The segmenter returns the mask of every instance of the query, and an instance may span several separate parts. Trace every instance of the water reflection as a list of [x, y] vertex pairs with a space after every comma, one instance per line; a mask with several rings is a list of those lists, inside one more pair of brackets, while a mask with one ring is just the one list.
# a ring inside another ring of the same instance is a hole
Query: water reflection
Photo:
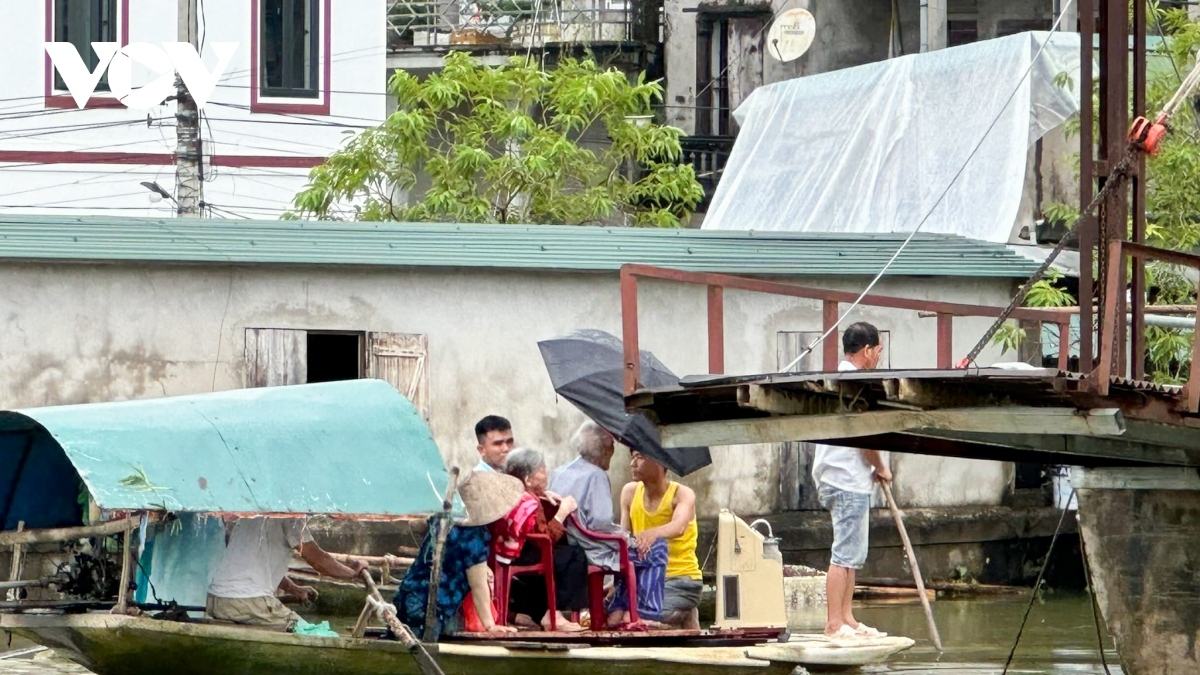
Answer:
[[[908, 636], [918, 640], [914, 648], [891, 659], [888, 664], [863, 670], [878, 673], [937, 673], [941, 675], [978, 675], [1000, 673], [1011, 649], [1028, 600], [1024, 595], [1002, 599], [940, 600], [931, 604], [945, 651], [940, 656], [930, 642], [923, 612], [919, 603], [866, 605], [854, 611], [859, 619], [888, 632]], [[1009, 673], [1083, 673], [1103, 675], [1104, 671], [1098, 652], [1097, 638], [1089, 601], [1086, 595], [1053, 595], [1033, 607]], [[1110, 672], [1114, 675], [1122, 673], [1112, 641], [1105, 633], [1104, 641]]]

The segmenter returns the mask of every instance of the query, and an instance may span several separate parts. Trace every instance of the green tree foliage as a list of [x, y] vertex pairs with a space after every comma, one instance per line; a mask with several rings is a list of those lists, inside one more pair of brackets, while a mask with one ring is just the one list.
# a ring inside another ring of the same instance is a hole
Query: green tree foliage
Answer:
[[[295, 197], [293, 217], [452, 222], [595, 224], [623, 213], [626, 221], [639, 226], [678, 227], [704, 197], [692, 167], [681, 163], [680, 129], [650, 122], [651, 105], [663, 96], [659, 82], [647, 82], [643, 72], [634, 83], [619, 70], [602, 68], [591, 60], [564, 59], [554, 70], [543, 70], [536, 62], [516, 57], [501, 67], [485, 67], [464, 53], [449, 53], [442, 71], [422, 81], [400, 70], [388, 82], [399, 108], [381, 125], [355, 135], [322, 165], [312, 169], [307, 187]], [[608, 138], [594, 150], [579, 141], [586, 130], [590, 137]]]
[[[1195, 106], [1200, 99], [1194, 98], [1179, 107], [1170, 124], [1170, 131], [1157, 154], [1146, 160], [1146, 239], [1150, 245], [1191, 252], [1200, 246], [1200, 123]], [[1182, 80], [1195, 65], [1200, 46], [1200, 24], [1190, 19], [1185, 9], [1162, 9], [1153, 0], [1150, 4], [1149, 24], [1153, 31], [1161, 27], [1164, 37], [1148, 67], [1147, 90], [1147, 107], [1153, 117], [1179, 89]], [[1191, 358], [1192, 331], [1148, 326], [1146, 331], [1148, 371], [1153, 380], [1165, 383], [1179, 383], [1186, 378]], [[1180, 267], [1152, 262], [1146, 269], [1150, 305], [1193, 304], [1197, 296], [1196, 286]], [[1067, 295], [1058, 278], [1049, 277], [1038, 284], [1042, 292], [1031, 291], [1025, 301], [1027, 307], [1057, 307]], [[1015, 325], [1006, 325], [992, 341], [1005, 351], [1016, 349], [1025, 334]], [[1052, 203], [1046, 210], [1047, 219], [1073, 225], [1079, 218], [1078, 207]], [[1080, 121], [1077, 116], [1065, 124], [1068, 134], [1078, 134]], [[1069, 77], [1061, 75], [1054, 80], [1059, 86], [1073, 90], [1074, 84]], [[1090, 92], [1093, 110], [1099, 107], [1098, 88]], [[1061, 295], [1047, 290], [1056, 286]], [[1073, 297], [1068, 305], [1077, 304]]]

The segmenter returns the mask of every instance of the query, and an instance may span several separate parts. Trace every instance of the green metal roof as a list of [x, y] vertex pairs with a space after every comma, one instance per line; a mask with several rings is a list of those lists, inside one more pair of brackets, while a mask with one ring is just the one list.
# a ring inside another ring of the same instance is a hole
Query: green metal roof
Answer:
[[8, 474], [0, 498], [13, 509], [3, 516], [7, 522], [19, 518], [32, 523], [56, 510], [67, 514], [76, 509], [77, 490], [60, 459], [64, 455], [98, 506], [104, 509], [226, 513], [413, 515], [439, 511], [448, 474], [428, 426], [411, 403], [385, 381], [366, 380], [246, 389], [168, 398], [49, 407], [0, 412], [0, 454]]
[[[776, 233], [572, 226], [137, 218], [0, 215], [0, 259], [84, 261], [117, 261], [413, 267], [452, 267], [592, 271], [615, 271], [628, 262], [689, 270], [745, 274], [832, 275], [875, 275], [903, 242], [906, 234]], [[1006, 246], [949, 235], [919, 233], [891, 267], [891, 275], [929, 276], [1028, 277], [1038, 264], [1010, 251]]]

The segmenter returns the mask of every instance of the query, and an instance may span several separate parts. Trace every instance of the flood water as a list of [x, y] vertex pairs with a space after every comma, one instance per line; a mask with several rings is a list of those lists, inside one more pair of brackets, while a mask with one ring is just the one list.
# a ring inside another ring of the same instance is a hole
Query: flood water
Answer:
[[[933, 606], [945, 652], [939, 655], [927, 638], [927, 629], [920, 603], [865, 603], [854, 610], [858, 619], [889, 633], [913, 637], [918, 643], [912, 650], [895, 656], [888, 663], [861, 669], [865, 673], [934, 673], [938, 675], [988, 675], [1000, 673], [1010, 650], [1027, 603], [1027, 595], [999, 599], [937, 600]], [[1009, 673], [1096, 674], [1104, 673], [1097, 650], [1097, 637], [1087, 595], [1053, 595], [1034, 606]], [[86, 675], [88, 671], [45, 652], [35, 656], [0, 660], [0, 675], [30, 674], [43, 675]], [[1121, 673], [1111, 641], [1105, 636], [1106, 653], [1113, 675]], [[824, 621], [822, 612], [805, 618], [806, 625], [796, 627], [805, 630]], [[354, 619], [340, 618], [330, 622], [340, 631]], [[14, 640], [10, 650], [29, 645]]]

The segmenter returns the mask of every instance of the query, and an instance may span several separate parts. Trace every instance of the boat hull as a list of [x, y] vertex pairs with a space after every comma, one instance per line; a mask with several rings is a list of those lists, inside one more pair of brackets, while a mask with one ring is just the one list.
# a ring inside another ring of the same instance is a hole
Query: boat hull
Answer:
[[[420, 674], [413, 659], [399, 643], [384, 640], [310, 637], [230, 626], [195, 623], [178, 623], [137, 617], [89, 614], [81, 615], [0, 615], [0, 627], [43, 645], [101, 675], [137, 675], [168, 672], [178, 675], [256, 675], [279, 672], [300, 675]], [[788, 673], [798, 665], [853, 666], [879, 662], [913, 644], [908, 638], [891, 638], [839, 648], [820, 638], [800, 638], [788, 643], [748, 647], [587, 647], [563, 645], [543, 648], [449, 643], [430, 647], [446, 675], [477, 673], [527, 675], [619, 673], [652, 670], [658, 675], [694, 675], [698, 672], [743, 673]]]

